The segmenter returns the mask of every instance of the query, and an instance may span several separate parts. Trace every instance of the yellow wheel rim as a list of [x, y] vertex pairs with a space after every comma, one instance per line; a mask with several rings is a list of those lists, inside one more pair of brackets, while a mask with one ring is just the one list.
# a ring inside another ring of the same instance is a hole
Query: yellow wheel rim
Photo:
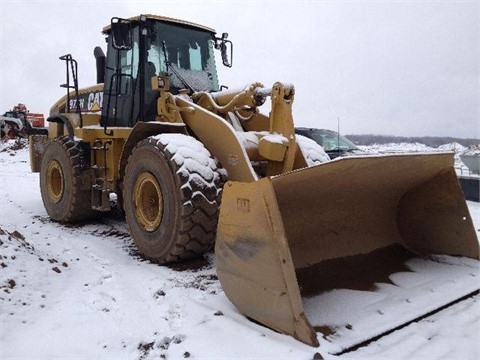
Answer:
[[157, 179], [150, 173], [144, 172], [137, 177], [134, 187], [135, 210], [136, 218], [146, 231], [152, 232], [156, 230], [160, 224], [163, 214], [163, 196]]
[[60, 164], [54, 160], [49, 163], [47, 170], [47, 185], [48, 195], [54, 203], [58, 203], [62, 199], [64, 190], [64, 178], [62, 170]]

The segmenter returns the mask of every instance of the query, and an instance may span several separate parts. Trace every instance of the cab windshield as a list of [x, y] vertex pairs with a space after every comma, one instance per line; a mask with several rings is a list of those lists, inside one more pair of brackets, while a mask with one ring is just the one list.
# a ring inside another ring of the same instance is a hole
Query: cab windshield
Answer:
[[18, 118], [22, 120], [23, 122], [25, 119], [25, 114], [21, 112], [15, 112], [11, 111], [13, 112], [7, 112], [5, 113], [5, 117], [14, 118]]
[[325, 151], [330, 152], [342, 152], [347, 151], [358, 150], [357, 146], [349, 140], [336, 132], [331, 130], [310, 128], [297, 128], [296, 131], [297, 134], [303, 135], [313, 140], [323, 147]]
[[206, 92], [218, 91], [219, 88], [215, 62], [212, 33], [195, 29], [190, 27], [185, 27], [157, 21], [151, 23], [149, 41], [147, 44], [147, 78], [154, 75], [169, 75], [173, 92], [178, 89], [189, 88], [194, 91], [208, 91]]
[[346, 138], [333, 131], [324, 130], [322, 131], [317, 131], [312, 134], [312, 138], [313, 137], [317, 143], [321, 143], [325, 150], [326, 151], [343, 151], [356, 150], [358, 147]]

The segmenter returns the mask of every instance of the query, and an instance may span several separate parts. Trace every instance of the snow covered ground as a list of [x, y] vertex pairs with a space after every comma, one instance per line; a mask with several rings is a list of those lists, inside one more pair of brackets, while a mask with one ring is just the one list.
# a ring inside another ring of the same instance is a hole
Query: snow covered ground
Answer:
[[[340, 356], [331, 355], [328, 351], [334, 345], [319, 334], [320, 348], [313, 348], [248, 320], [227, 300], [216, 276], [214, 253], [208, 254], [205, 259], [186, 266], [165, 267], [145, 262], [135, 249], [124, 221], [111, 215], [86, 224], [63, 226], [50, 221], [43, 207], [39, 189], [38, 175], [30, 172], [27, 148], [13, 149], [15, 143], [0, 144], [0, 359], [30, 358], [37, 359], [69, 358], [74, 359], [177, 359], [181, 358], [212, 359], [253, 358], [257, 359], [372, 358], [480, 359], [480, 296], [476, 295], [354, 351]], [[480, 203], [467, 202], [478, 235], [480, 231]], [[477, 262], [472, 264], [472, 276], [480, 276]], [[384, 147], [368, 151], [387, 152], [394, 147]]]
[[455, 152], [455, 168], [458, 175], [466, 176], [470, 176], [472, 175], [478, 177], [478, 174], [473, 174], [465, 164], [461, 161], [461, 155], [466, 154], [479, 154], [480, 150], [468, 148], [458, 143], [451, 143], [442, 145], [436, 148], [420, 143], [390, 143], [386, 144], [376, 144], [369, 146], [358, 146], [365, 154], [389, 154], [409, 152], [425, 153], [432, 152]]

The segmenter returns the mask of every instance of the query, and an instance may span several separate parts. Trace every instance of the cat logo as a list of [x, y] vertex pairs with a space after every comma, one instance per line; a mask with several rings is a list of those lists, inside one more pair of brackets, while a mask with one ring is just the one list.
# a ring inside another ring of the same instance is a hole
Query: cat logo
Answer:
[[88, 95], [88, 98], [87, 111], [94, 112], [100, 111], [103, 99], [103, 92], [93, 92]]

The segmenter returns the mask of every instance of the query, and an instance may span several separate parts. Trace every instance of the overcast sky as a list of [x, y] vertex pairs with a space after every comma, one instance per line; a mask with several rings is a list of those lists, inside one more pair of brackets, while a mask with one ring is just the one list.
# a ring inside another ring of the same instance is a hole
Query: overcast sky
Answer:
[[296, 90], [294, 110], [295, 125], [337, 129], [337, 118], [343, 134], [380, 134], [416, 136], [430, 135], [480, 138], [480, 86], [479, 79], [480, 57], [480, 1], [474, 1], [206, 1], [38, 1], [0, 0], [0, 114], [19, 102], [25, 103], [32, 112], [48, 113], [50, 108], [66, 91], [58, 85], [65, 82], [65, 65], [57, 57], [69, 53], [79, 62], [79, 87], [93, 85], [96, 81], [93, 48], [99, 44], [105, 51], [105, 43], [100, 31], [114, 17], [128, 17], [149, 13], [184, 19], [203, 24], [216, 29], [218, 33], [227, 32], [234, 45], [233, 69], [224, 68], [217, 60], [221, 83], [233, 89], [258, 80], [269, 87], [276, 81], [294, 83]]

